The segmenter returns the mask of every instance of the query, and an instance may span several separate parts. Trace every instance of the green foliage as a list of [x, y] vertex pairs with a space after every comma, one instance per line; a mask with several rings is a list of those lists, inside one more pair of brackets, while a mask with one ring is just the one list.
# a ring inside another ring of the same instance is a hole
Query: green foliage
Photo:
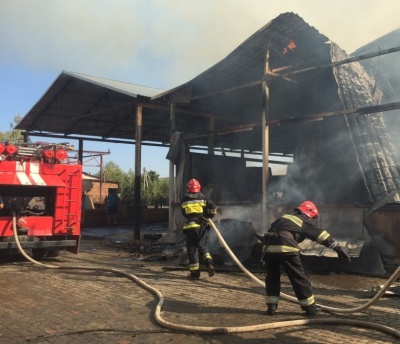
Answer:
[[[144, 172], [141, 176], [141, 199], [143, 203], [149, 206], [155, 206], [166, 205], [168, 202], [169, 187], [168, 178], [160, 179], [158, 174], [154, 171], [148, 171], [144, 170]], [[133, 171], [124, 172], [118, 165], [113, 162], [108, 162], [103, 169], [103, 180], [119, 183], [120, 194], [122, 200], [133, 200], [135, 189], [135, 175]], [[96, 176], [100, 178], [99, 174]]]
[[169, 186], [168, 179], [160, 179], [158, 174], [153, 171], [146, 172], [146, 170], [141, 177], [142, 183], [141, 197], [147, 205], [157, 206], [156, 207], [167, 204], [168, 200], [168, 194]]
[[14, 118], [14, 123], [10, 123], [10, 131], [2, 132], [0, 132], [0, 142], [3, 142], [8, 141], [14, 143], [20, 142], [22, 141], [21, 130], [13, 130], [12, 128], [22, 120], [22, 116], [18, 114], [16, 114]]
[[107, 162], [103, 169], [103, 174], [102, 176], [98, 175], [98, 177], [103, 179], [104, 181], [117, 182], [121, 182], [123, 178], [125, 173], [123, 171], [118, 165], [113, 162]]
[[124, 173], [124, 175], [120, 183], [121, 195], [122, 199], [132, 199], [134, 196], [134, 190], [135, 176], [134, 172], [130, 169], [127, 173]]

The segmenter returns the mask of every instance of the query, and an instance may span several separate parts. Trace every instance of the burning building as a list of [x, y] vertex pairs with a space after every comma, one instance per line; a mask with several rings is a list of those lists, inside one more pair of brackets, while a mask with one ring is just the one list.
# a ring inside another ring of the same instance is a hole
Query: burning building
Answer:
[[[223, 210], [221, 218], [251, 223], [257, 232], [265, 232], [269, 222], [306, 199], [313, 200], [321, 209], [320, 226], [327, 229], [346, 246], [349, 253], [357, 257], [351, 269], [382, 273], [383, 265], [399, 262], [400, 241], [396, 239], [395, 224], [399, 215], [399, 158], [383, 116], [386, 107], [382, 106], [383, 92], [375, 78], [366, 72], [362, 65], [294, 13], [285, 13], [273, 20], [254, 34], [224, 59], [189, 82], [152, 98], [170, 102], [173, 116], [174, 137], [168, 158], [177, 166], [177, 200], [182, 195], [182, 187], [189, 178], [196, 178], [206, 186], [205, 190]], [[304, 247], [307, 255], [331, 257], [329, 250], [308, 243], [310, 247]], [[175, 221], [177, 229], [181, 220], [177, 211]], [[192, 116], [182, 115], [180, 111], [191, 112]]]
[[[202, 183], [203, 189], [223, 211], [216, 220], [224, 236], [235, 233], [232, 245], [247, 247], [255, 244], [254, 232], [266, 232], [269, 223], [282, 213], [291, 209], [305, 199], [314, 201], [320, 209], [319, 226], [325, 228], [345, 246], [350, 255], [357, 258], [344, 268], [381, 273], [386, 267], [400, 262], [400, 243], [396, 226], [400, 219], [400, 161], [390, 131], [385, 123], [384, 112], [400, 108], [398, 103], [385, 104], [386, 91], [377, 75], [368, 73], [357, 59], [350, 56], [295, 13], [283, 13], [256, 32], [222, 60], [190, 81], [165, 92], [71, 73], [63, 72], [33, 109], [25, 116], [17, 128], [27, 131], [30, 135], [85, 139], [135, 144], [135, 171], [137, 178], [135, 188], [140, 191], [140, 148], [142, 144], [169, 146], [170, 173], [169, 218], [170, 234], [178, 236], [183, 222], [179, 205], [187, 180], [194, 177]], [[306, 242], [305, 254], [327, 262], [334, 253]], [[140, 233], [140, 218], [136, 217], [135, 236]], [[140, 208], [140, 199], [136, 199], [136, 206]]]

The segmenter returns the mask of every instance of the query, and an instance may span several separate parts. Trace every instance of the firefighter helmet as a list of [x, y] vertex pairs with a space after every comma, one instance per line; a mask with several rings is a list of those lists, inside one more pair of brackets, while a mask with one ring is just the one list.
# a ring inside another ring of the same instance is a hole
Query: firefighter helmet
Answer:
[[310, 218], [316, 218], [319, 216], [319, 212], [316, 206], [313, 202], [309, 201], [303, 201], [299, 206], [294, 209], [297, 210], [298, 210], [305, 215]]
[[187, 192], [192, 193], [196, 193], [200, 192], [201, 188], [201, 186], [199, 182], [195, 179], [191, 179], [187, 184], [186, 189]]

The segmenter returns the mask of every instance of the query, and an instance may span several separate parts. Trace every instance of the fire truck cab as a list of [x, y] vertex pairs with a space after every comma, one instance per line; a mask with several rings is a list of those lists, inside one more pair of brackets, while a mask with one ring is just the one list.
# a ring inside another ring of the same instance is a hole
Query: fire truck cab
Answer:
[[15, 238], [15, 231], [23, 249], [31, 249], [33, 258], [39, 259], [45, 256], [57, 256], [60, 250], [66, 250], [78, 254], [80, 237], [82, 174], [82, 165], [69, 163], [68, 152], [74, 148], [67, 144], [32, 143], [12, 144], [0, 142], [0, 195], [4, 205], [0, 212], [0, 252], [10, 252], [18, 250]]

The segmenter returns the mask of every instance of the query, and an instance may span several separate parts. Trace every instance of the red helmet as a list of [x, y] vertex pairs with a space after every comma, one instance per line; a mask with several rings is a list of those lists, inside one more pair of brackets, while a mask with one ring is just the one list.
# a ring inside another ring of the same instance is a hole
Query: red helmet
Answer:
[[200, 192], [201, 188], [201, 186], [199, 182], [195, 179], [191, 179], [187, 184], [186, 189], [187, 192], [192, 193], [196, 193]]
[[302, 203], [297, 207], [294, 209], [300, 211], [308, 217], [311, 218], [316, 218], [319, 216], [319, 212], [316, 206], [313, 202], [309, 201], [305, 201]]

